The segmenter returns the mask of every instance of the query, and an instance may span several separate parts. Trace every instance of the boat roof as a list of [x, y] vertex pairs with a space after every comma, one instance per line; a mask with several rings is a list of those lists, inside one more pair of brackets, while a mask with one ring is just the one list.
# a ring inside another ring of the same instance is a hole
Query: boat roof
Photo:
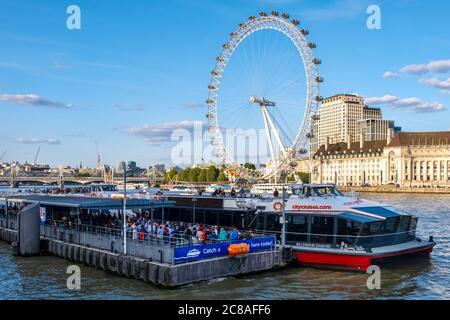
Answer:
[[373, 222], [380, 221], [380, 219], [376, 219], [376, 218], [355, 213], [346, 212], [344, 213], [338, 214], [338, 217], [340, 217], [351, 220], [357, 221], [363, 223]]
[[373, 206], [371, 207], [361, 207], [353, 208], [353, 209], [374, 215], [384, 218], [388, 218], [400, 216], [402, 214], [400, 214], [382, 206]]
[[[77, 196], [55, 195], [40, 195], [32, 194], [30, 195], [16, 195], [5, 197], [0, 197], [0, 201], [6, 202], [25, 203], [39, 203], [44, 206], [50, 206], [85, 209], [119, 209], [123, 208], [123, 199], [105, 198], [95, 197]], [[142, 199], [132, 198], [127, 200], [126, 208], [131, 209], [143, 209], [156, 208], [164, 206], [170, 206], [175, 205], [175, 201]]]

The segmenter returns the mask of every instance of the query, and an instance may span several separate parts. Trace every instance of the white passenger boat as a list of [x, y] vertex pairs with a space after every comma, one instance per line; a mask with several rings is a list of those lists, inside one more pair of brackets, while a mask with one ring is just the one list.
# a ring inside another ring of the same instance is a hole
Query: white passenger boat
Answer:
[[282, 225], [280, 221], [284, 209], [286, 220], [286, 230], [285, 237], [286, 245], [292, 248], [293, 257], [300, 265], [311, 265], [360, 270], [366, 270], [371, 264], [377, 264], [395, 259], [416, 256], [429, 257], [435, 243], [432, 236], [427, 240], [423, 240], [416, 237], [417, 217], [404, 213], [390, 205], [361, 199], [357, 197], [348, 197], [339, 192], [334, 185], [321, 185], [306, 184], [291, 186], [292, 195], [285, 197], [284, 206], [282, 197], [260, 198], [257, 203], [257, 213], [256, 229], [281, 235]]
[[287, 193], [291, 194], [290, 184], [277, 184], [265, 183], [263, 184], [257, 184], [253, 185], [250, 191], [251, 195], [259, 196], [264, 194], [268, 194], [273, 195], [275, 191], [277, 191], [281, 194], [283, 187]]
[[222, 185], [212, 184], [214, 185], [210, 185], [205, 188], [205, 192], [209, 193], [213, 193], [215, 191], [220, 189], [224, 191], [227, 194], [231, 193], [232, 188], [233, 189], [237, 192], [236, 193], [241, 189], [239, 187], [232, 185]]

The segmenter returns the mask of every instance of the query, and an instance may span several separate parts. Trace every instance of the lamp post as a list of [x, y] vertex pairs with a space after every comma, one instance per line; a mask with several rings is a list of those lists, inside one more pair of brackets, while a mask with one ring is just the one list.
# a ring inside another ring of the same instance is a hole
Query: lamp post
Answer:
[[127, 252], [127, 237], [126, 218], [126, 187], [127, 179], [126, 166], [124, 166], [124, 172], [123, 176], [124, 180], [124, 184], [123, 203], [123, 222], [124, 246], [123, 250], [125, 256]]
[[283, 251], [285, 249], [286, 239], [285, 240], [286, 234], [286, 223], [285, 206], [286, 196], [285, 187], [283, 187], [282, 190], [282, 228], [281, 243]]
[[197, 199], [198, 198], [194, 197], [192, 199], [193, 206], [192, 217], [192, 222], [194, 225], [195, 221], [196, 205]]

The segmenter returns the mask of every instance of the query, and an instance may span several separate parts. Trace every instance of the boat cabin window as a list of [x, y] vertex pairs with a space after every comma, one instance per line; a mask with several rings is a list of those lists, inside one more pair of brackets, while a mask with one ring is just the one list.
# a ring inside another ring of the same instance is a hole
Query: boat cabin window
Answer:
[[337, 234], [338, 236], [337, 241], [337, 245], [339, 245], [343, 242], [349, 246], [351, 246], [355, 244], [356, 237], [357, 237], [361, 229], [363, 223], [347, 219], [339, 218], [338, 216], [337, 223]]
[[102, 191], [111, 192], [116, 191], [118, 190], [116, 185], [102, 185], [101, 187]]
[[[377, 221], [370, 219], [358, 217], [350, 217], [322, 215], [291, 213], [286, 215], [286, 244], [300, 245], [302, 242], [329, 245], [335, 245], [339, 246], [343, 243], [349, 246], [377, 247], [397, 244], [412, 240], [415, 238], [415, 230], [418, 218], [410, 216], [396, 216]], [[280, 215], [272, 213], [260, 213], [256, 220], [256, 229], [262, 231], [269, 232], [273, 232], [280, 236], [282, 227], [279, 221]]]
[[279, 220], [280, 216], [277, 214], [270, 214], [266, 215], [266, 230], [273, 231], [281, 231], [281, 223], [280, 225]]
[[301, 187], [294, 187], [296, 188], [291, 188], [292, 195], [296, 195], [300, 197], [302, 197], [302, 198], [307, 196], [306, 193], [307, 188]]
[[334, 225], [334, 217], [312, 216], [311, 219], [311, 242], [318, 243], [333, 243]]
[[342, 196], [342, 193], [332, 186], [321, 186], [319, 187], [313, 187], [313, 192], [314, 190], [315, 195], [320, 196]]
[[375, 246], [379, 246], [391, 245], [410, 240], [412, 232], [412, 237], [414, 237], [415, 232], [408, 228], [411, 218], [410, 216], [397, 216], [388, 218], [383, 221], [372, 222], [364, 224], [361, 234], [361, 236], [358, 240], [358, 245], [377, 247]]
[[277, 232], [281, 231], [281, 225], [279, 222], [280, 215], [279, 214], [267, 213], [261, 213], [257, 215], [256, 224], [256, 229], [262, 231], [268, 231]]
[[308, 225], [308, 221], [307, 216], [303, 215], [295, 214], [287, 215], [287, 225], [286, 242], [288, 243], [307, 242]]

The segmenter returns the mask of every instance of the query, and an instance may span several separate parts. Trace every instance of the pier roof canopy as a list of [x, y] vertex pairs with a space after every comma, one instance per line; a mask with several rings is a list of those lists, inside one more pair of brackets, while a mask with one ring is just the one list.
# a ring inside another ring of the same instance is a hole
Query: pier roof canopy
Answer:
[[[19, 203], [39, 203], [45, 206], [50, 206], [85, 209], [122, 209], [124, 200], [120, 199], [92, 197], [76, 196], [62, 196], [40, 195], [36, 195], [16, 195], [5, 198], [0, 198], [0, 200]], [[143, 199], [127, 199], [126, 204], [127, 209], [140, 209], [159, 208], [163, 206], [174, 206], [176, 201]]]

